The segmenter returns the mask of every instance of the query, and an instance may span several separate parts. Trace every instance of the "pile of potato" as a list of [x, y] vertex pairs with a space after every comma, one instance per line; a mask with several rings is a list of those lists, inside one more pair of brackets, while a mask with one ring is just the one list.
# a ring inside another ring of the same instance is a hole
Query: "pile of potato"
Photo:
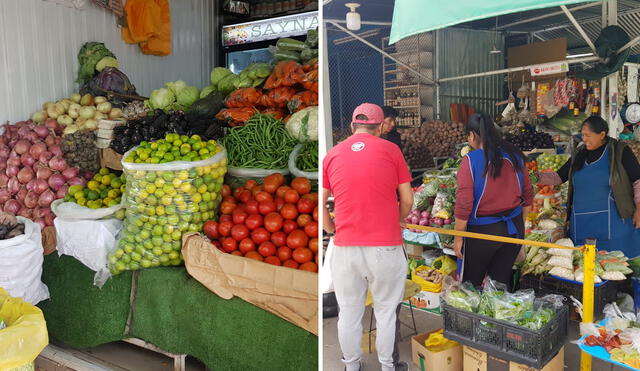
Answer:
[[464, 124], [455, 122], [432, 121], [423, 123], [421, 127], [417, 128], [406, 128], [398, 129], [401, 135], [403, 146], [402, 150], [409, 167], [414, 169], [434, 167], [433, 158], [438, 157], [457, 156], [456, 145], [466, 141], [464, 133]]

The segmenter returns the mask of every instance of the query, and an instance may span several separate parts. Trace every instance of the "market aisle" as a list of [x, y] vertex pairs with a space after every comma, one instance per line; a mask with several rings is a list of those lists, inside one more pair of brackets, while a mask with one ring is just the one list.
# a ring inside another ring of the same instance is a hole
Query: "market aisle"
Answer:
[[[337, 317], [323, 320], [323, 360], [324, 370], [329, 371], [337, 371], [345, 369], [340, 360], [341, 355], [338, 341], [337, 328]], [[414, 310], [418, 333], [425, 333], [442, 327], [442, 317], [422, 311]], [[567, 343], [565, 350], [565, 370], [570, 371], [575, 371], [579, 370], [579, 361], [580, 357], [578, 348], [575, 344]], [[401, 343], [400, 348], [401, 360], [408, 362], [412, 371], [419, 371], [418, 367], [412, 364], [411, 357], [411, 339], [407, 338]], [[376, 353], [370, 354], [365, 353], [363, 357], [364, 371], [380, 370]], [[606, 363], [594, 358], [592, 371], [624, 371], [624, 368]], [[568, 339], [571, 341], [578, 338], [578, 323], [574, 321], [570, 321]], [[401, 313], [401, 320], [406, 323], [411, 323], [410, 311], [404, 307]], [[368, 306], [363, 321], [365, 332], [368, 328], [372, 309]], [[402, 333], [403, 337], [411, 331], [403, 326]]]

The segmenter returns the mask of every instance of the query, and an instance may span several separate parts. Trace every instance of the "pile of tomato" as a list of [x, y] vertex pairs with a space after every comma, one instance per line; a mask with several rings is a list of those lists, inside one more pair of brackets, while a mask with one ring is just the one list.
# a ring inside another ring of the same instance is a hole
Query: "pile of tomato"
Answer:
[[223, 186], [219, 221], [207, 221], [204, 225], [203, 231], [215, 246], [223, 252], [256, 260], [275, 265], [314, 272], [318, 272], [318, 194], [311, 191], [311, 184], [308, 179], [299, 177], [292, 180], [289, 185], [285, 185], [285, 179], [281, 174], [277, 173], [266, 177], [261, 185], [254, 180], [249, 180], [242, 186], [232, 190], [227, 185]]

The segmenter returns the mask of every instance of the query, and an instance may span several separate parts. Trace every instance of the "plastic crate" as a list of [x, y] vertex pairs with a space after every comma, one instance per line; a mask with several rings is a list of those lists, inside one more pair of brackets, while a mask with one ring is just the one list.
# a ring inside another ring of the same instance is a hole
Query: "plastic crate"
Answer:
[[[583, 287], [581, 283], [573, 281], [565, 280], [556, 277], [545, 275], [539, 277], [534, 275], [526, 275], [520, 278], [519, 289], [534, 289], [537, 296], [541, 296], [549, 294], [558, 294], [567, 297], [572, 296], [578, 300], [582, 301]], [[605, 305], [616, 300], [617, 296], [617, 284], [613, 281], [606, 281], [594, 284], [594, 315], [597, 316], [601, 315], [604, 309]]]
[[442, 308], [444, 320], [444, 337], [483, 351], [498, 358], [526, 365], [541, 370], [548, 362], [554, 358], [566, 342], [567, 336], [568, 311], [566, 305], [557, 311], [555, 316], [545, 327], [537, 331], [518, 326], [511, 323], [455, 308], [443, 303]]

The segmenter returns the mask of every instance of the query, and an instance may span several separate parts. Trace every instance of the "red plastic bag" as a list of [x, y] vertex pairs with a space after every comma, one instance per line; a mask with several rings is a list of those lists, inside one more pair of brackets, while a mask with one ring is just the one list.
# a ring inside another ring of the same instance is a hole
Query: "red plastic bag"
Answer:
[[228, 108], [235, 108], [252, 107], [258, 105], [263, 94], [259, 90], [255, 88], [251, 87], [252, 88], [243, 88], [233, 91], [225, 100], [225, 106]]
[[304, 77], [305, 73], [301, 65], [295, 61], [289, 60], [280, 62], [277, 64], [271, 74], [265, 82], [265, 88], [269, 89], [273, 89], [281, 87], [289, 87], [301, 83]]
[[318, 106], [318, 94], [315, 92], [306, 90], [308, 91], [303, 91], [296, 94], [292, 98], [288, 103], [287, 106], [290, 112], [294, 113], [305, 108], [309, 106]]
[[264, 94], [260, 102], [260, 106], [271, 108], [285, 108], [290, 100], [293, 98], [297, 91], [293, 88], [289, 87], [280, 87], [268, 91], [268, 93]]
[[216, 119], [228, 122], [231, 127], [242, 125], [252, 117], [258, 111], [253, 107], [243, 107], [241, 108], [229, 108], [221, 110], [216, 116]]

